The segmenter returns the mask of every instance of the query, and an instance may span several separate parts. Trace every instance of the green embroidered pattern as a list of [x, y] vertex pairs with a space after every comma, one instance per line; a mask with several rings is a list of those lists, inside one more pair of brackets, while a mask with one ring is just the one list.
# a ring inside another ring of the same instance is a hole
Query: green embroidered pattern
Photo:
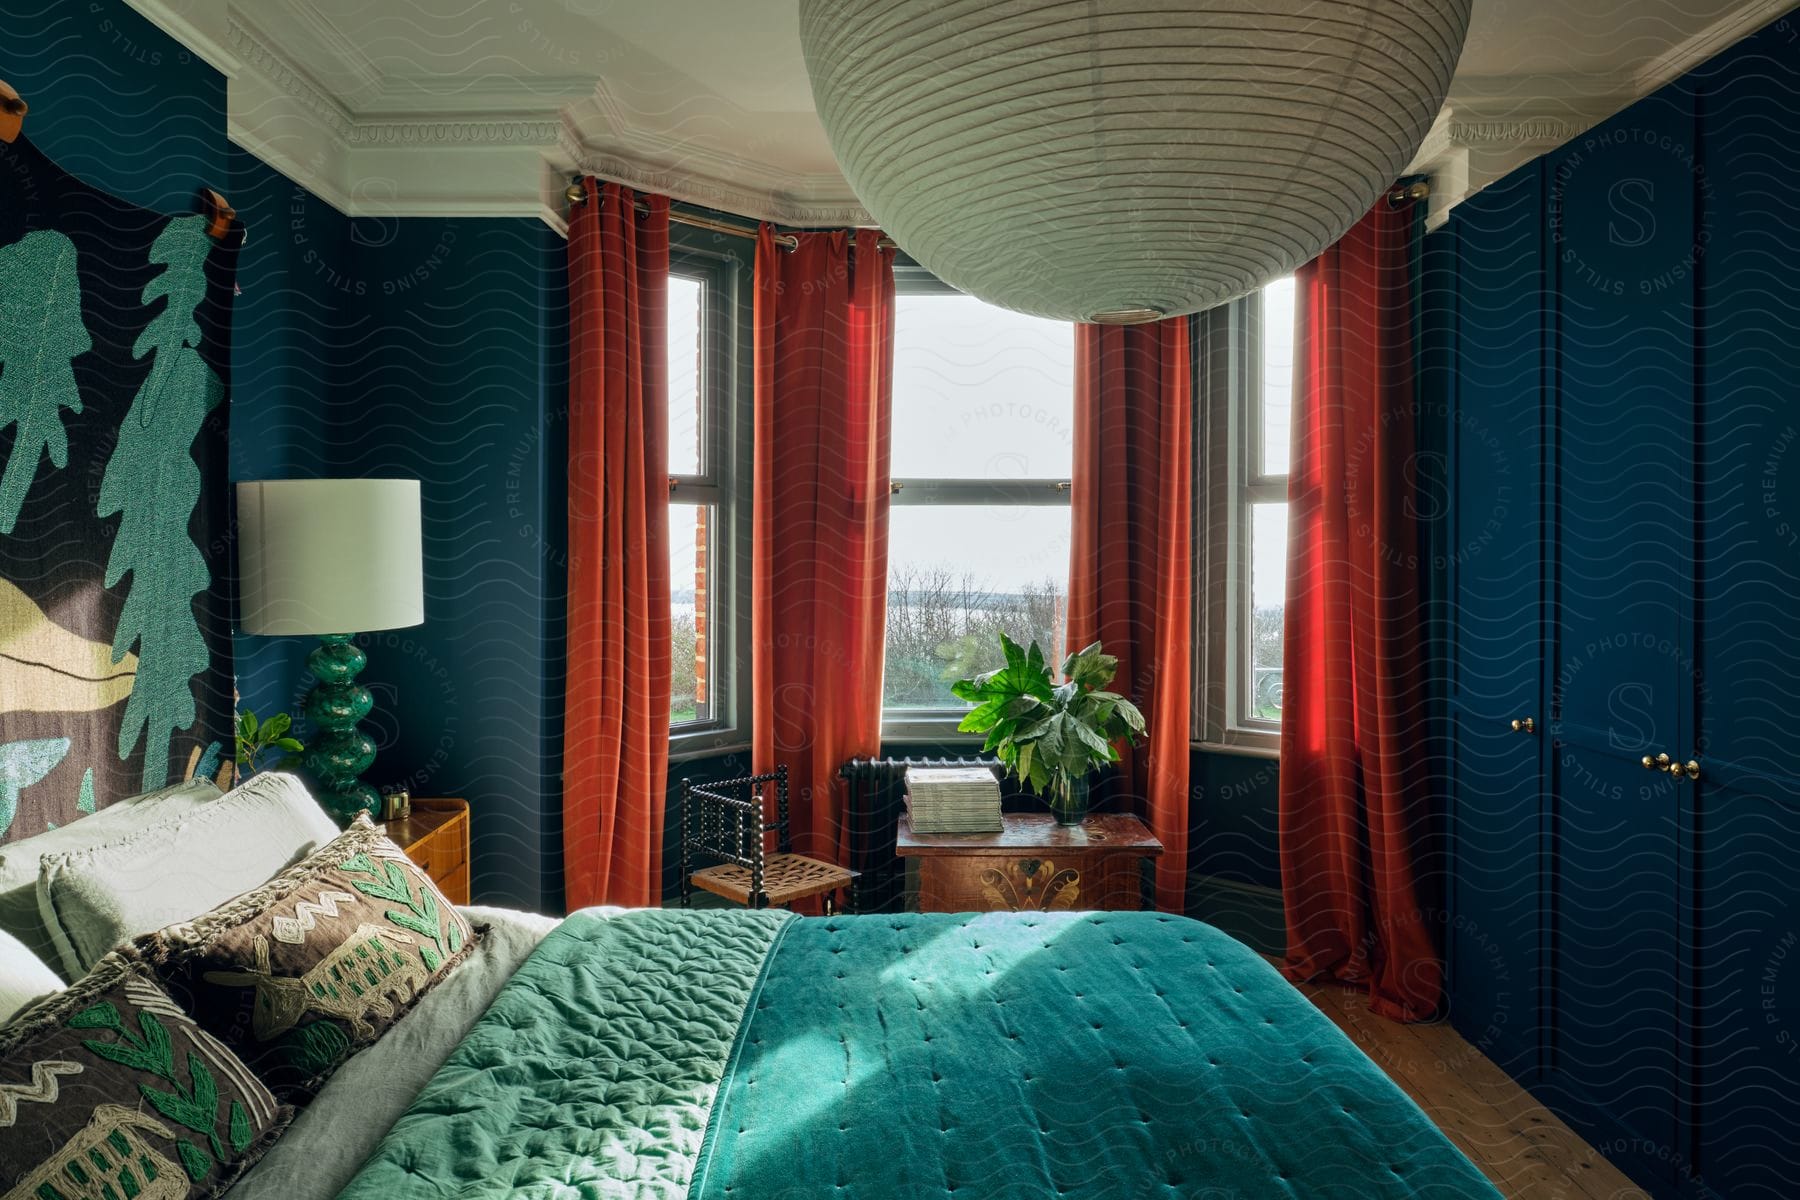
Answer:
[[96, 810], [96, 800], [94, 786], [94, 773], [93, 768], [89, 766], [84, 773], [78, 797], [77, 807], [79, 812], [85, 814], [93, 814]]
[[[149, 1011], [138, 1011], [139, 1037], [128, 1031], [117, 1004], [105, 1000], [70, 1017], [70, 1028], [100, 1030], [116, 1034], [118, 1042], [84, 1039], [83, 1046], [98, 1056], [165, 1081], [174, 1090], [164, 1090], [140, 1083], [139, 1091], [160, 1114], [204, 1138], [212, 1155], [186, 1139], [177, 1139], [177, 1150], [190, 1177], [199, 1182], [211, 1171], [215, 1159], [222, 1163], [229, 1157], [218, 1131], [219, 1094], [215, 1077], [200, 1056], [190, 1049], [185, 1059], [190, 1083], [183, 1084], [175, 1070], [173, 1045], [166, 1027]], [[250, 1145], [254, 1133], [247, 1113], [236, 1099], [230, 1101], [226, 1118], [226, 1138], [239, 1155]]]
[[9, 829], [15, 818], [21, 793], [26, 788], [40, 781], [64, 759], [72, 743], [66, 738], [25, 740], [0, 745], [0, 835]]
[[351, 1048], [349, 1038], [341, 1027], [333, 1021], [314, 1021], [296, 1028], [281, 1039], [281, 1049], [288, 1063], [309, 1078], [322, 1076], [328, 1073], [347, 1057]]
[[204, 266], [210, 247], [203, 215], [172, 218], [153, 243], [149, 261], [168, 267], [144, 287], [143, 304], [167, 300], [134, 345], [134, 357], [154, 356], [152, 367], [121, 424], [118, 442], [104, 471], [96, 510], [100, 517], [122, 514], [106, 569], [105, 587], [132, 576], [112, 646], [116, 663], [136, 644], [139, 665], [118, 737], [119, 758], [129, 758], [142, 737], [145, 746], [142, 779], [146, 791], [167, 783], [172, 734], [193, 725], [197, 713], [190, 680], [208, 667], [209, 655], [193, 610], [193, 599], [211, 584], [205, 561], [186, 530], [200, 495], [200, 475], [191, 450], [207, 412], [223, 399], [223, 385], [196, 352], [202, 335], [193, 313], [206, 294]]
[[38, 469], [41, 454], [47, 454], [54, 468], [67, 466], [68, 444], [59, 409], [83, 411], [71, 361], [92, 347], [82, 320], [76, 246], [63, 233], [38, 230], [0, 249], [0, 429], [16, 424], [17, 430], [0, 483], [0, 533], [11, 534]]
[[396, 925], [430, 940], [430, 945], [420, 945], [421, 958], [428, 971], [436, 971], [447, 958], [462, 949], [463, 935], [459, 922], [452, 915], [446, 930], [433, 890], [423, 885], [415, 896], [400, 865], [389, 860], [379, 864], [367, 853], [359, 852], [340, 866], [345, 873], [370, 875], [370, 880], [352, 879], [352, 885], [370, 897], [406, 905], [405, 909], [387, 909], [383, 915]]

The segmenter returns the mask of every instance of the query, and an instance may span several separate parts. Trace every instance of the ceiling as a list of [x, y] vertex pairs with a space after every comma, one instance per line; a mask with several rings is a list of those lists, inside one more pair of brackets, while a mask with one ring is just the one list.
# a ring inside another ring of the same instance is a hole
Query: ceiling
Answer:
[[[155, 0], [131, 2], [231, 76], [232, 136], [347, 211], [485, 213], [537, 211], [553, 222], [565, 173], [584, 170], [749, 216], [805, 225], [867, 220], [838, 171], [812, 106], [797, 31], [796, 0]], [[1794, 6], [1797, 0], [1475, 0], [1474, 19], [1446, 109], [1415, 166], [1440, 176], [1437, 212], [1515, 165], [1592, 125]]]

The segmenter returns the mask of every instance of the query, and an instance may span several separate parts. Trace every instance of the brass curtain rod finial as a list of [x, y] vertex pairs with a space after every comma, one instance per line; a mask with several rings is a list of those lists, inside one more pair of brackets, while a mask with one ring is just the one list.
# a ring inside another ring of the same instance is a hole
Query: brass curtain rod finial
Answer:
[[1431, 186], [1428, 180], [1416, 180], [1395, 188], [1388, 193], [1389, 204], [1396, 207], [1404, 203], [1427, 199], [1431, 193]]
[[0, 80], [0, 142], [11, 143], [19, 136], [22, 130], [23, 121], [29, 110], [29, 106], [15, 89], [3, 80]]
[[564, 193], [564, 198], [571, 206], [583, 203], [587, 200], [587, 194], [580, 178], [576, 176], [569, 184]]

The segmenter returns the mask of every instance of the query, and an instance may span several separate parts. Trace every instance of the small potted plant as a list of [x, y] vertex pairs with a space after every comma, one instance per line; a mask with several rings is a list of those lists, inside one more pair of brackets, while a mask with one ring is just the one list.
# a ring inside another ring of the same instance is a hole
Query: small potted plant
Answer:
[[1143, 715], [1126, 697], [1107, 690], [1117, 670], [1117, 658], [1104, 654], [1098, 641], [1070, 656], [1062, 664], [1063, 683], [1056, 683], [1035, 640], [1027, 651], [1001, 633], [1006, 666], [952, 684], [953, 694], [975, 706], [960, 723], [959, 731], [986, 733], [984, 752], [993, 752], [1011, 774], [1035, 794], [1043, 795], [1059, 824], [1078, 825], [1088, 811], [1092, 772], [1119, 760], [1118, 741], [1135, 744], [1145, 731]]
[[277, 769], [287, 769], [297, 764], [305, 746], [291, 734], [291, 719], [286, 713], [277, 713], [260, 722], [251, 710], [244, 709], [238, 715], [236, 746], [236, 761], [244, 778], [249, 778], [270, 765], [264, 759], [273, 752], [280, 755], [273, 765]]

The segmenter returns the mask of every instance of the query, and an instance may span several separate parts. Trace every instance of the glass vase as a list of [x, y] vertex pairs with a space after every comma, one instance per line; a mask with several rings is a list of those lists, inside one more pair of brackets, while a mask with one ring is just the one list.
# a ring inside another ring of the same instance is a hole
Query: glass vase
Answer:
[[1059, 774], [1052, 778], [1047, 795], [1048, 806], [1058, 824], [1068, 826], [1080, 825], [1088, 813], [1090, 801], [1090, 777], [1085, 774], [1079, 777]]

